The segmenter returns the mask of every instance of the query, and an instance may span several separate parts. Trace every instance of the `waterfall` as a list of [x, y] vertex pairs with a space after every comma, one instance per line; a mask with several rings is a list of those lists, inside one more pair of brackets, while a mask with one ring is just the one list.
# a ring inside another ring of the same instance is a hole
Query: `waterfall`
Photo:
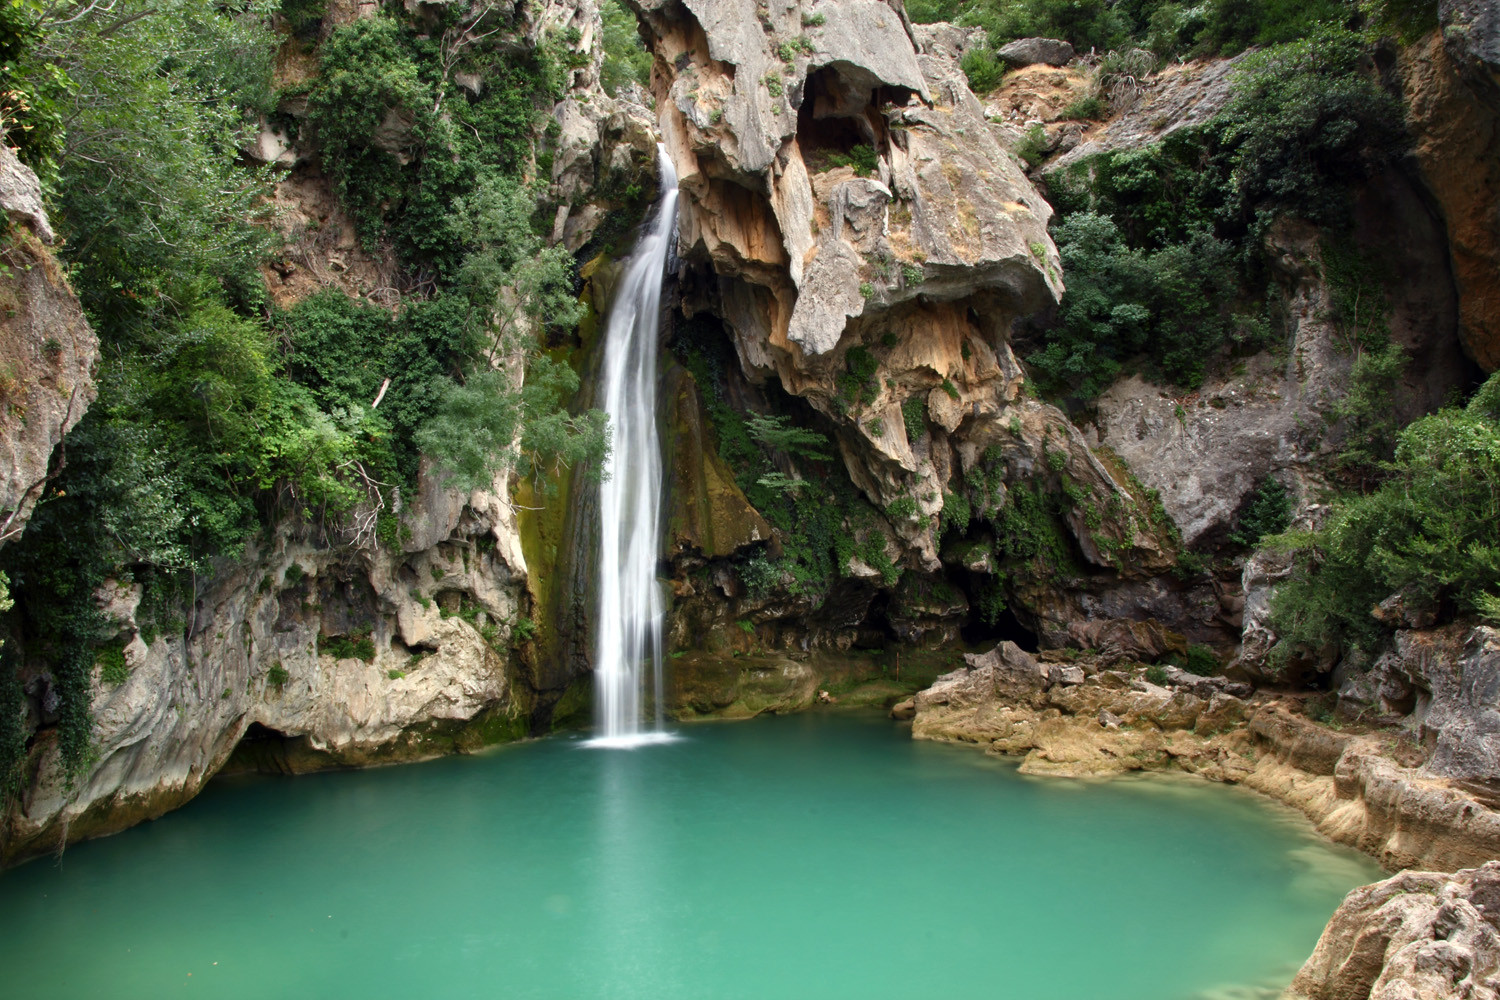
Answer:
[[[662, 695], [663, 653], [661, 643], [663, 599], [656, 575], [660, 538], [662, 463], [656, 419], [658, 343], [661, 289], [676, 237], [677, 177], [664, 146], [658, 144], [661, 195], [654, 217], [625, 267], [605, 329], [601, 403], [609, 418], [611, 447], [599, 493], [600, 542], [595, 640], [596, 725], [600, 734], [589, 745], [604, 747], [628, 747], [670, 739], [663, 722]], [[649, 728], [642, 715], [648, 668], [653, 710]]]

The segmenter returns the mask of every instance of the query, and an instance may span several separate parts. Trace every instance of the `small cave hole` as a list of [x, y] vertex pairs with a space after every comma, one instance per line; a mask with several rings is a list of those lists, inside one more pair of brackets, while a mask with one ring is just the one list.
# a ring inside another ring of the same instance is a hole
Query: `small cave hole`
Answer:
[[961, 629], [961, 637], [965, 644], [987, 649], [1002, 641], [1011, 641], [1028, 653], [1039, 653], [1039, 643], [1037, 633], [1025, 626], [1010, 608], [1006, 608], [997, 615], [993, 624], [983, 620], [977, 609], [971, 613], [968, 620]]

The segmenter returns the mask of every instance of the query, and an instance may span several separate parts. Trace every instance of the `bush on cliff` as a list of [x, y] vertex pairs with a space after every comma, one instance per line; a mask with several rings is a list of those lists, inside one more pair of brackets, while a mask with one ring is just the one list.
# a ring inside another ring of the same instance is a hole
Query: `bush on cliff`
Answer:
[[1400, 104], [1359, 69], [1365, 46], [1360, 36], [1342, 29], [1321, 29], [1310, 38], [1246, 56], [1236, 78], [1234, 95], [1221, 113], [1202, 127], [1180, 130], [1153, 146], [1098, 155], [1051, 179], [1050, 194], [1059, 211], [1054, 229], [1069, 289], [1040, 349], [1027, 356], [1047, 393], [1091, 398], [1134, 362], [1148, 374], [1194, 389], [1216, 356], [1270, 346], [1272, 335], [1265, 304], [1269, 295], [1264, 243], [1273, 220], [1286, 214], [1306, 219], [1337, 235], [1352, 225], [1352, 186], [1400, 156], [1407, 141]]
[[1494, 612], [1500, 593], [1500, 374], [1491, 376], [1465, 408], [1448, 408], [1418, 420], [1400, 432], [1388, 479], [1374, 493], [1337, 500], [1321, 530], [1288, 532], [1269, 540], [1270, 545], [1297, 553], [1293, 575], [1277, 587], [1271, 601], [1271, 625], [1287, 652], [1298, 646], [1313, 649], [1336, 643], [1375, 651], [1392, 629], [1370, 614], [1383, 599], [1399, 593], [1407, 610], [1433, 612], [1441, 619]]

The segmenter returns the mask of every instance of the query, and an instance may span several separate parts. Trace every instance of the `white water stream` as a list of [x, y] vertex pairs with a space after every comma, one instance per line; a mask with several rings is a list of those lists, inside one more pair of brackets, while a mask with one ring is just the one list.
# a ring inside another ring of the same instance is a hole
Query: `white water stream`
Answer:
[[[664, 726], [662, 703], [663, 653], [661, 643], [663, 600], [656, 573], [660, 538], [662, 463], [656, 419], [658, 341], [662, 282], [676, 237], [677, 176], [664, 147], [658, 145], [661, 195], [655, 215], [625, 267], [606, 326], [601, 405], [609, 416], [611, 447], [600, 492], [600, 549], [598, 563], [597, 612], [594, 624], [597, 737], [589, 742], [595, 747], [629, 747], [672, 739]], [[648, 683], [651, 695], [651, 718], [646, 720], [643, 703]]]

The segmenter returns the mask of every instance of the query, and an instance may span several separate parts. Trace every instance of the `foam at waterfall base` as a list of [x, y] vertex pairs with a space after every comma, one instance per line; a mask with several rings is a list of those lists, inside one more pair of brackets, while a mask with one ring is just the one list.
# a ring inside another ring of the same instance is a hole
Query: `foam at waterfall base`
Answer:
[[583, 748], [598, 749], [633, 749], [646, 746], [674, 743], [684, 739], [678, 733], [663, 730], [621, 735], [598, 736], [587, 740], [582, 743]]

